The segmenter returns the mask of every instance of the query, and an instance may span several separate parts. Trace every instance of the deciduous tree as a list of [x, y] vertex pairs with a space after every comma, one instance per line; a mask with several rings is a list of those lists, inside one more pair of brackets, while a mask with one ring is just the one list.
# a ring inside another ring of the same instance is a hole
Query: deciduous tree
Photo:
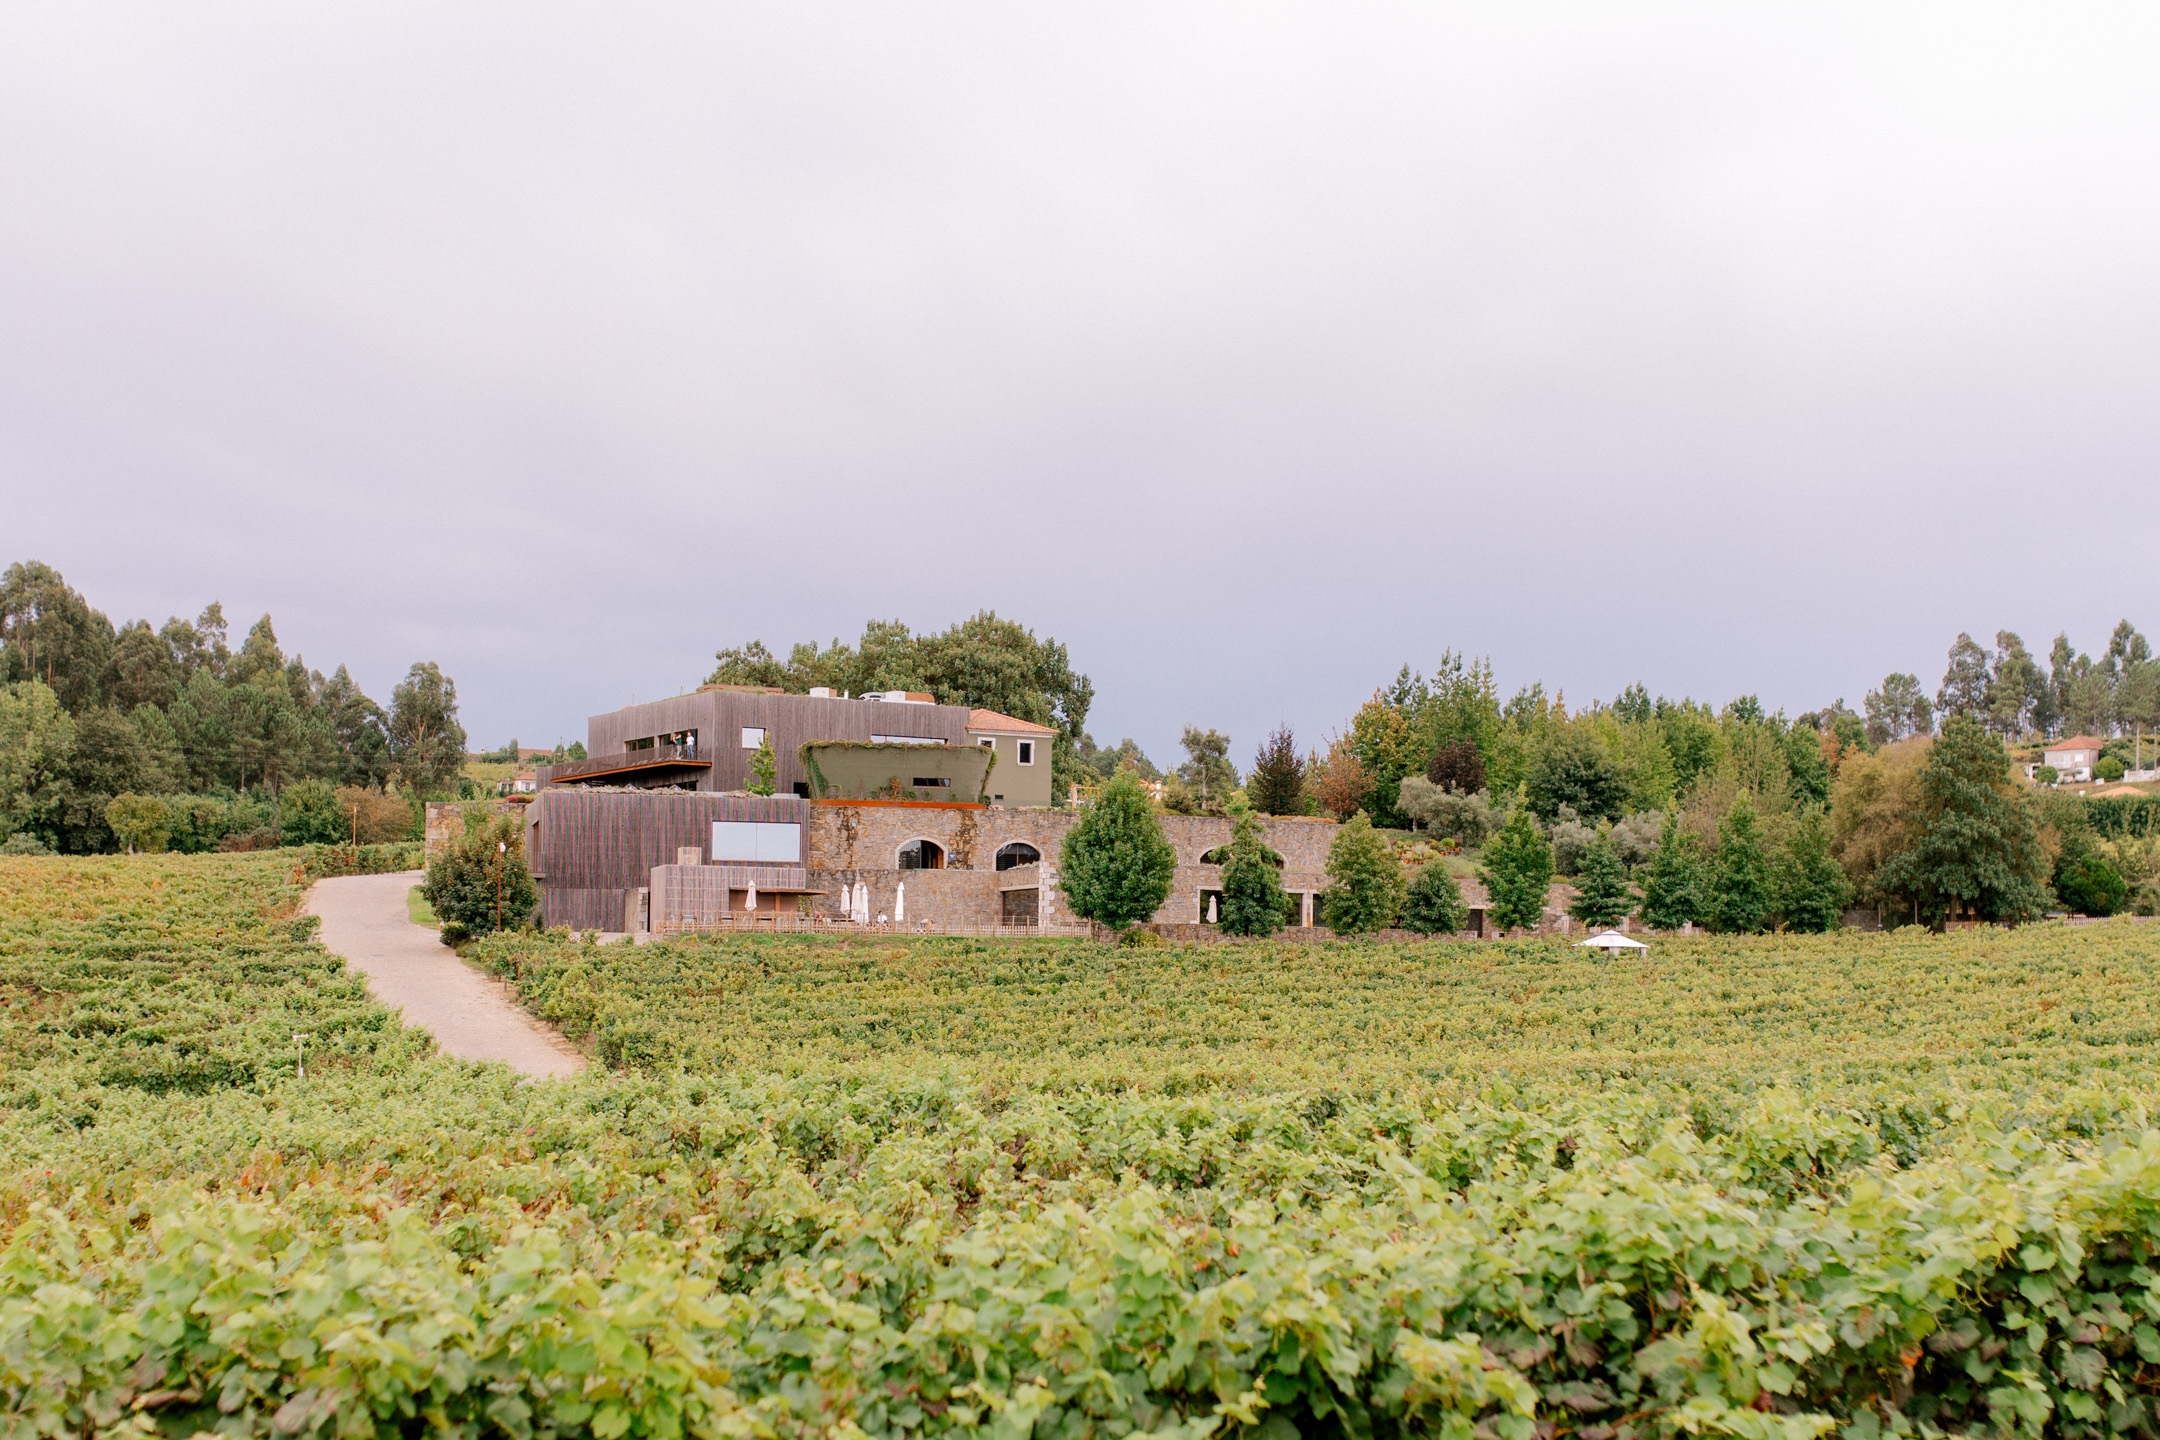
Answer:
[[1566, 804], [1586, 819], [1619, 819], [1626, 812], [1627, 782], [1591, 728], [1581, 725], [1549, 724], [1533, 752], [1526, 791], [1530, 808], [1548, 821]]
[[162, 853], [170, 841], [171, 813], [164, 801], [156, 797], [124, 794], [112, 798], [105, 807], [104, 820], [126, 853]]
[[1265, 845], [1259, 823], [1250, 817], [1238, 818], [1222, 869], [1222, 900], [1218, 923], [1227, 933], [1255, 938], [1272, 934], [1282, 925], [1289, 901], [1280, 879], [1279, 861]]
[[1474, 741], [1467, 739], [1458, 739], [1447, 742], [1434, 751], [1426, 767], [1425, 777], [1433, 785], [1443, 790], [1453, 790], [1465, 795], [1472, 795], [1487, 788], [1486, 769], [1482, 755]]
[[537, 894], [522, 847], [522, 826], [512, 817], [489, 819], [468, 813], [463, 834], [444, 849], [429, 867], [422, 891], [436, 915], [444, 922], [444, 942], [493, 933], [499, 927], [505, 930], [522, 927], [536, 905]]
[[1141, 783], [1127, 772], [1110, 779], [1066, 835], [1061, 847], [1059, 886], [1072, 913], [1119, 930], [1150, 918], [1169, 897], [1177, 859]]
[[1501, 831], [1484, 847], [1479, 875], [1489, 899], [1488, 918], [1502, 930], [1540, 925], [1554, 869], [1551, 850], [1527, 804], [1517, 803]]
[[452, 790], [464, 763], [466, 735], [458, 721], [455, 683], [432, 661], [415, 663], [394, 691], [388, 729], [389, 753], [409, 784], [426, 795]]
[[1731, 933], [1756, 933], [1766, 929], [1774, 910], [1775, 897], [1761, 833], [1752, 804], [1744, 794], [1735, 799], [1720, 828], [1720, 841], [1715, 861], [1711, 900], [1711, 919], [1715, 929]]
[[1399, 786], [1405, 776], [1422, 772], [1425, 760], [1425, 747], [1407, 708], [1385, 692], [1377, 692], [1354, 714], [1347, 738], [1360, 763], [1367, 786], [1363, 806], [1378, 824], [1400, 827], [1407, 823], [1399, 807]]
[[69, 768], [75, 741], [75, 726], [53, 689], [37, 679], [0, 687], [0, 834], [30, 833], [49, 846], [56, 844], [71, 791]]
[[1775, 876], [1777, 910], [1786, 928], [1814, 934], [1837, 929], [1851, 894], [1850, 884], [1830, 853], [1828, 828], [1820, 811], [1803, 815], [1779, 858]]
[[1362, 810], [1339, 830], [1331, 846], [1326, 871], [1333, 883], [1322, 895], [1327, 926], [1340, 934], [1355, 935], [1390, 926], [1401, 909], [1405, 889], [1400, 868], [1384, 838], [1374, 831], [1369, 817]]
[[1309, 786], [1320, 805], [1340, 822], [1346, 822], [1361, 809], [1371, 787], [1362, 763], [1347, 737], [1331, 737], [1325, 756], [1313, 756], [1308, 765]]
[[1238, 784], [1237, 771], [1228, 758], [1229, 737], [1212, 729], [1204, 731], [1188, 724], [1183, 729], [1180, 742], [1189, 757], [1178, 773], [1193, 792], [1202, 813], [1220, 814], [1230, 790]]
[[1684, 926], [1706, 924], [1710, 915], [1709, 876], [1697, 836], [1680, 828], [1675, 813], [1666, 812], [1658, 847], [1650, 860], [1645, 876], [1642, 916], [1646, 924], [1658, 930], [1678, 930]]
[[1468, 913], [1459, 884], [1444, 860], [1435, 857], [1424, 864], [1409, 884], [1402, 907], [1399, 924], [1403, 928], [1419, 934], [1452, 934], [1466, 928]]

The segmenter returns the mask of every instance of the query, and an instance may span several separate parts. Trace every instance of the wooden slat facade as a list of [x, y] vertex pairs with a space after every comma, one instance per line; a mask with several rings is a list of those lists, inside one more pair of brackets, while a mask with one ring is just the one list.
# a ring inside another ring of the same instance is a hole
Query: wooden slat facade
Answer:
[[[706, 690], [588, 718], [587, 761], [562, 768], [561, 781], [624, 757], [627, 742], [691, 731], [698, 735], [696, 753], [703, 772], [672, 777], [701, 791], [721, 792], [745, 789], [752, 777], [748, 765], [755, 751], [741, 747], [742, 729], [763, 728], [775, 749], [777, 789], [784, 795], [808, 780], [797, 755], [801, 745], [814, 740], [870, 741], [877, 735], [920, 737], [959, 747], [972, 744], [966, 728], [970, 712], [967, 707], [718, 690]], [[542, 772], [543, 787], [558, 783], [552, 770]]]
[[[805, 847], [809, 842], [809, 804], [791, 796], [757, 797], [715, 795], [684, 791], [606, 790], [570, 786], [547, 789], [536, 796], [526, 811], [526, 853], [540, 887], [544, 924], [613, 930], [621, 927], [627, 895], [648, 884], [653, 867], [674, 864], [680, 849], [691, 847], [709, 853], [713, 823], [723, 821], [796, 823], [803, 826]], [[802, 885], [803, 865], [768, 867], [778, 885]], [[769, 869], [730, 865], [729, 871]]]

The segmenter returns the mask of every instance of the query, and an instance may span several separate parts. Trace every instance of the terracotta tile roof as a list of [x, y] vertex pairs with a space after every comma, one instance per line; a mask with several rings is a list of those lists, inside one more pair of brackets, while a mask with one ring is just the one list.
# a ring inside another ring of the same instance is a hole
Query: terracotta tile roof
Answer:
[[2103, 748], [2105, 741], [2086, 734], [2049, 743], [2044, 749], [2051, 751], [2059, 751], [2084, 749], [2099, 750]]
[[982, 731], [1005, 732], [1051, 736], [1057, 732], [1052, 728], [983, 709], [972, 709], [966, 727], [971, 732]]

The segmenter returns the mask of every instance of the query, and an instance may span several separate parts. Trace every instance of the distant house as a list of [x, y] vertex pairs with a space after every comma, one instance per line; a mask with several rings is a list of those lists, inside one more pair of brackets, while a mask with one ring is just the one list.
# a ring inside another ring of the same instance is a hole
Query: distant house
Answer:
[[2042, 764], [2055, 770], [2061, 781], [2089, 782], [2100, 759], [2104, 743], [2101, 739], [2086, 734], [2056, 741], [2044, 750]]
[[504, 796], [536, 793], [539, 788], [537, 770], [529, 768], [515, 770], [512, 776], [497, 785], [498, 793]]

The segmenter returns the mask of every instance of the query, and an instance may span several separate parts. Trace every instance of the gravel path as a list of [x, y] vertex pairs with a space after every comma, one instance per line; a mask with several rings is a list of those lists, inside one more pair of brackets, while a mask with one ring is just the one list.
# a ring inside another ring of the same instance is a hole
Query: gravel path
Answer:
[[509, 986], [464, 962], [453, 950], [441, 944], [436, 931], [410, 922], [407, 893], [425, 877], [417, 872], [326, 879], [316, 882], [307, 901], [307, 912], [321, 917], [321, 941], [365, 977], [376, 999], [401, 1012], [406, 1023], [429, 1029], [445, 1053], [466, 1059], [499, 1060], [532, 1076], [568, 1076], [584, 1068], [584, 1058], [556, 1032], [519, 1007]]

